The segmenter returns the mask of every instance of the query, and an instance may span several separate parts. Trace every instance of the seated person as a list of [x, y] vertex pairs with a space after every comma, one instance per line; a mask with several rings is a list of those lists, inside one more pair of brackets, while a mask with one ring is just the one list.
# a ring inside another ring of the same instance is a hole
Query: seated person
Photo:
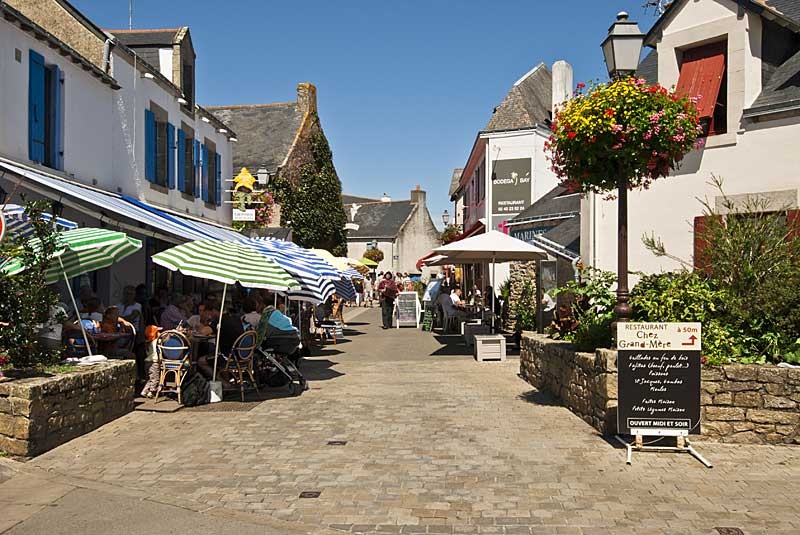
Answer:
[[268, 305], [264, 311], [258, 324], [257, 330], [257, 342], [260, 346], [265, 343], [279, 353], [287, 355], [293, 354], [298, 348], [300, 344], [300, 334], [298, 329], [292, 325], [291, 319], [283, 313], [285, 306], [281, 300], [279, 300], [278, 309]]
[[465, 309], [465, 304], [462, 298], [462, 292], [461, 288], [456, 288], [451, 292], [450, 297], [452, 303], [456, 308], [461, 309]]
[[[226, 312], [222, 317], [221, 328], [219, 335], [219, 360], [217, 363], [217, 377], [221, 377], [221, 373], [224, 369], [234, 343], [244, 332], [240, 318], [235, 314]], [[213, 377], [214, 355], [209, 355], [198, 358], [197, 363], [198, 367], [203, 374], [209, 379]]]
[[457, 288], [450, 294], [449, 298], [442, 299], [442, 305], [447, 317], [456, 317], [459, 322], [460, 322], [466, 319], [466, 312], [464, 309], [464, 304], [460, 297], [461, 297], [461, 288]]
[[98, 322], [101, 322], [103, 318], [103, 314], [100, 307], [100, 300], [95, 296], [90, 296], [85, 299], [85, 303], [84, 307], [81, 311], [81, 319], [86, 319]]
[[179, 325], [187, 320], [191, 305], [191, 297], [175, 293], [170, 299], [170, 303], [161, 314], [160, 321], [160, 326], [165, 330], [171, 330], [176, 329]]
[[195, 334], [203, 336], [209, 336], [214, 333], [213, 318], [213, 312], [209, 310], [207, 306], [201, 303], [198, 307], [198, 314], [192, 315], [187, 321], [190, 330]]
[[242, 317], [242, 323], [253, 329], [257, 327], [261, 317], [261, 311], [264, 308], [258, 309], [258, 300], [253, 296], [247, 296], [243, 302], [243, 309], [245, 313]]
[[115, 306], [111, 306], [107, 308], [99, 325], [99, 332], [103, 333], [123, 335], [115, 340], [102, 340], [98, 341], [98, 352], [104, 355], [127, 358], [134, 358], [134, 356], [129, 350], [131, 346], [132, 337], [135, 330], [132, 324], [123, 318], [119, 316], [119, 308]]

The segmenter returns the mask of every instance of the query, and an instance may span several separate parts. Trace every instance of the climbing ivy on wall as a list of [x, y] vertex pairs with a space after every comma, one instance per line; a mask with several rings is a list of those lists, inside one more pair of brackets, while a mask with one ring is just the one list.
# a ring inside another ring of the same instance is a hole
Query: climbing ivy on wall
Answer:
[[298, 150], [304, 152], [295, 156], [304, 163], [294, 172], [280, 173], [272, 185], [276, 200], [280, 203], [282, 223], [292, 228], [295, 243], [304, 247], [326, 249], [337, 256], [346, 256], [347, 248], [345, 225], [347, 221], [341, 198], [341, 184], [332, 161], [332, 152], [315, 116], [311, 131]]

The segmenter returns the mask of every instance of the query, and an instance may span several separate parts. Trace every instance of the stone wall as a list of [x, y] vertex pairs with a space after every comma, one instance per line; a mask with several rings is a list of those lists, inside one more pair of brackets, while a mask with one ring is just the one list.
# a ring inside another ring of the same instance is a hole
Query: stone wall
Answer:
[[[704, 367], [702, 371], [701, 394], [701, 432], [704, 437], [722, 442], [745, 443], [800, 443], [800, 369], [750, 365], [728, 365], [719, 367]], [[543, 335], [523, 333], [520, 370], [523, 378], [539, 390], [547, 392], [588, 423], [603, 433], [612, 434], [616, 432], [617, 386], [617, 352], [610, 350], [599, 350], [592, 354], [575, 352], [569, 343], [551, 340]]]
[[43, 377], [11, 380], [5, 377], [0, 384], [0, 450], [13, 455], [30, 457], [40, 454], [81, 435], [93, 430], [133, 410], [134, 384], [136, 376], [134, 361], [112, 361], [107, 363], [78, 368], [72, 373]]
[[509, 290], [508, 317], [505, 326], [506, 330], [515, 330], [516, 318], [515, 309], [522, 295], [522, 292], [526, 282], [530, 282], [535, 296], [536, 286], [536, 273], [537, 261], [531, 261], [529, 262], [512, 262], [510, 266], [509, 283]]

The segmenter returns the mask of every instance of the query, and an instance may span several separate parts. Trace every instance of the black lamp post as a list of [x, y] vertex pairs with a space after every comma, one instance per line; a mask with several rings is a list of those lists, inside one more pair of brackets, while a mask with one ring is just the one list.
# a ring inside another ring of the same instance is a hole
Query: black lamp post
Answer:
[[442, 214], [442, 220], [445, 227], [447, 227], [447, 226], [449, 222], [450, 216], [447, 209], [446, 208]]
[[1, 205], [5, 206], [7, 198], [8, 198], [8, 194], [2, 186], [0, 186], [0, 205]]
[[[608, 35], [601, 45], [609, 74], [612, 79], [619, 79], [634, 74], [638, 66], [645, 35], [641, 32], [636, 22], [628, 20], [628, 14], [623, 11], [618, 14], [616, 20], [609, 29]], [[629, 305], [628, 270], [628, 216], [627, 203], [628, 177], [625, 170], [620, 169], [618, 179], [618, 277], [617, 300], [615, 311], [617, 321], [624, 322], [629, 320], [631, 315], [631, 309]]]
[[58, 218], [62, 216], [64, 207], [64, 205], [59, 201], [56, 200], [51, 203], [51, 212], [54, 218]]

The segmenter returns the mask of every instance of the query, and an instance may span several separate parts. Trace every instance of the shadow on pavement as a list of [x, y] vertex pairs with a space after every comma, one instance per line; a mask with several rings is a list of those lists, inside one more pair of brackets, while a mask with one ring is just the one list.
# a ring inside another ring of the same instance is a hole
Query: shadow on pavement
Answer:
[[442, 347], [434, 351], [429, 355], [434, 356], [472, 356], [472, 352], [470, 348], [468, 348], [462, 336], [458, 335], [442, 335], [434, 334], [434, 338]]
[[532, 404], [547, 406], [560, 406], [560, 405], [551, 394], [535, 390], [530, 390], [519, 395], [518, 399], [525, 401]]
[[333, 367], [339, 363], [326, 359], [304, 359], [300, 365], [300, 370], [308, 381], [321, 381], [334, 379], [343, 376], [345, 374], [333, 369]]

